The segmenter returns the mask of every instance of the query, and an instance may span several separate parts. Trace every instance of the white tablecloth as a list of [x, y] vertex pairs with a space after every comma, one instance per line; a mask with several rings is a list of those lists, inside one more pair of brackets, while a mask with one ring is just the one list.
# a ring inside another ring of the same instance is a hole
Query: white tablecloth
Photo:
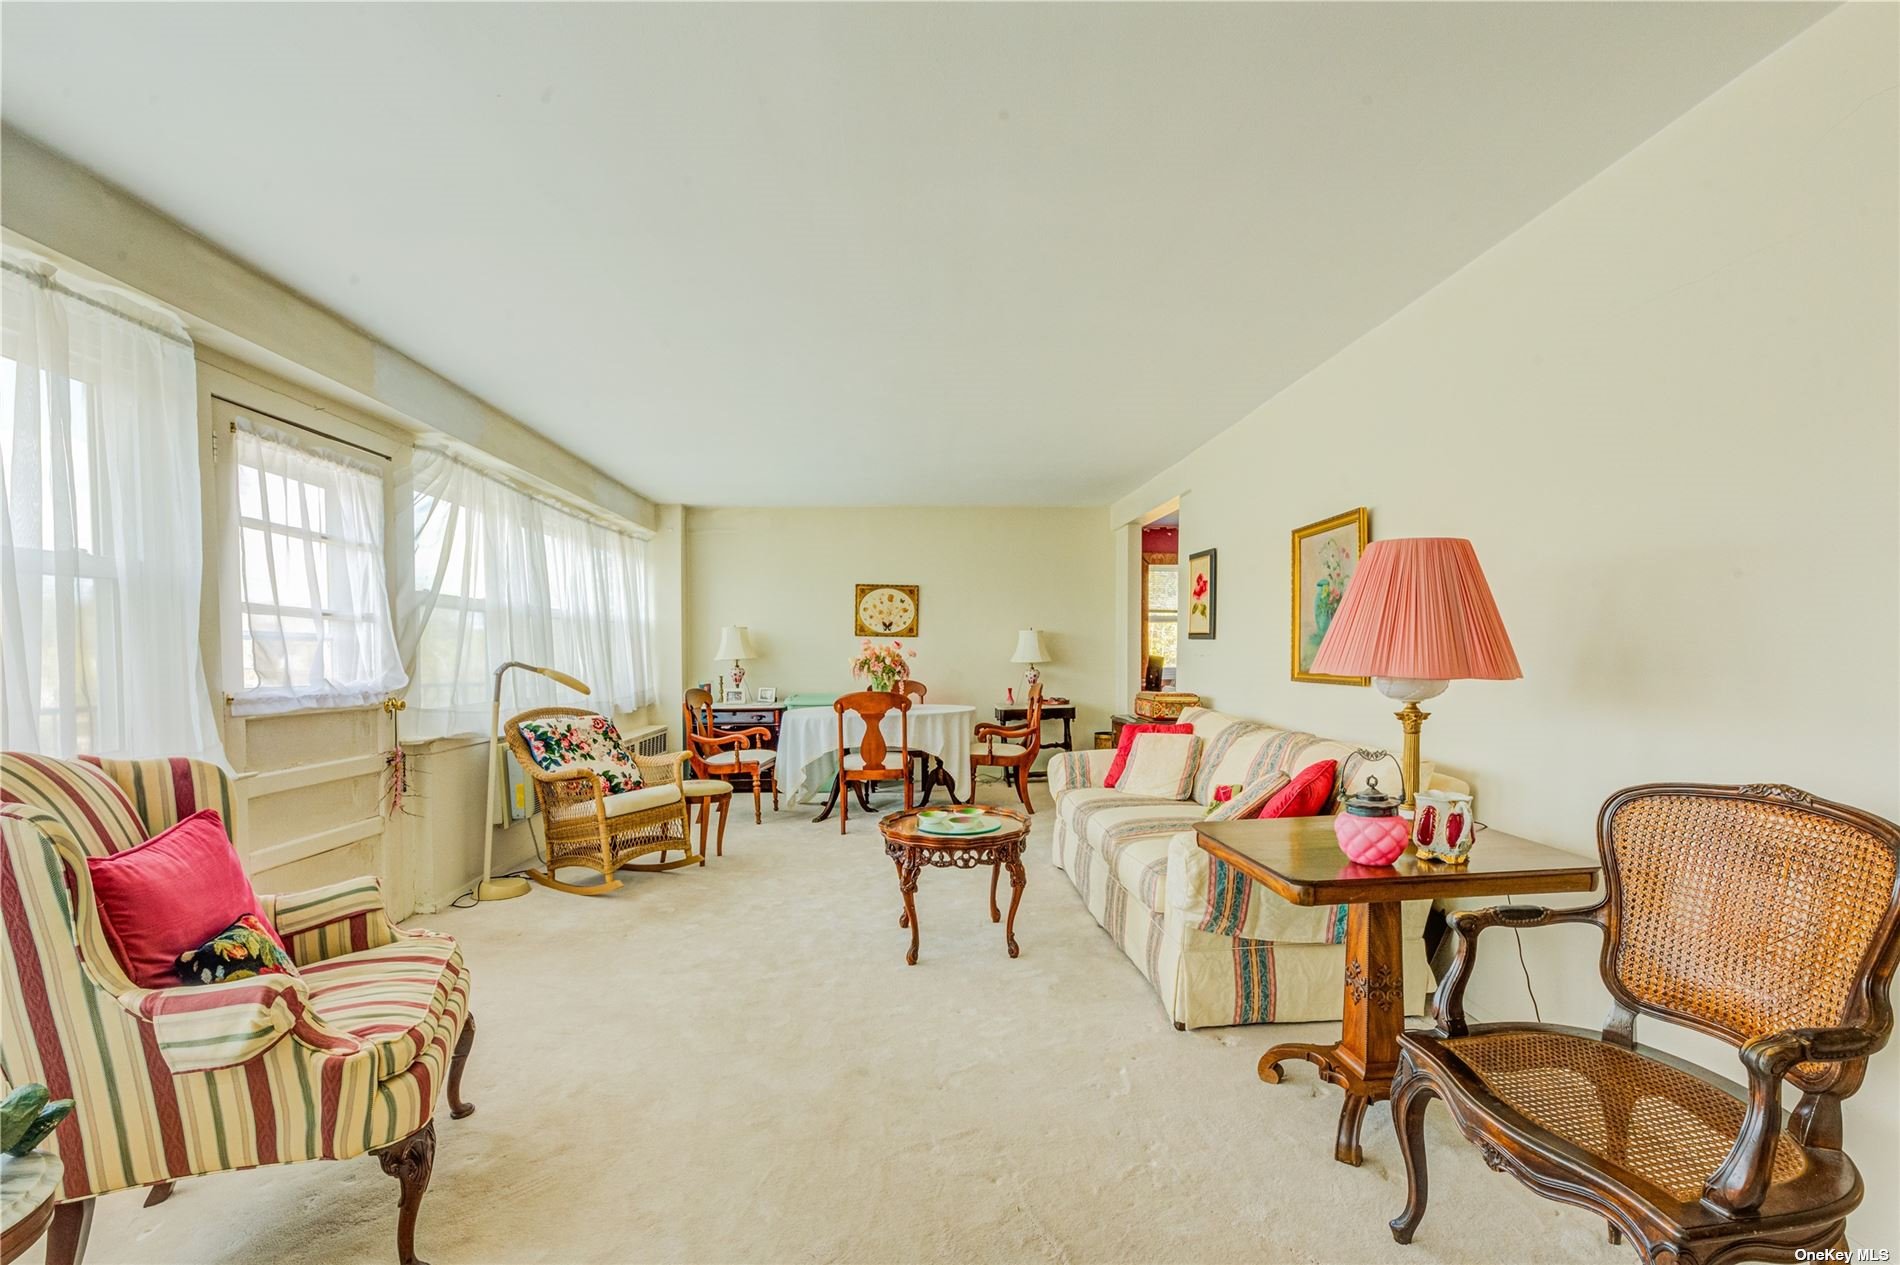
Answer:
[[[836, 772], [837, 714], [831, 707], [791, 709], [783, 714], [778, 745], [777, 769], [781, 787], [789, 788], [793, 803], [827, 795]], [[910, 749], [927, 752], [942, 760], [945, 770], [957, 781], [959, 794], [968, 794], [969, 763], [975, 706], [924, 703], [911, 706], [908, 726]], [[880, 727], [887, 743], [895, 749], [902, 735], [900, 715], [894, 711], [884, 715]], [[845, 714], [846, 744], [855, 749], [864, 737], [865, 723], [856, 713]]]

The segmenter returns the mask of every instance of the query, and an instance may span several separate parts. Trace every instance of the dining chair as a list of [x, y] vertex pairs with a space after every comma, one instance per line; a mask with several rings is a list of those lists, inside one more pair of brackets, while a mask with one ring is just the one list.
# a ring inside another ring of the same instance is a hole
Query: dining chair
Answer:
[[[755, 808], [755, 824], [762, 824], [761, 789], [770, 789], [775, 813], [779, 810], [779, 789], [776, 774], [776, 752], [759, 745], [772, 739], [771, 731], [761, 726], [722, 731], [713, 724], [712, 713], [713, 698], [711, 692], [697, 687], [685, 691], [683, 706], [687, 752], [698, 786], [687, 783], [688, 799], [701, 798], [716, 803], [719, 790], [711, 784], [744, 779], [750, 786]], [[702, 824], [707, 805], [702, 803]]]
[[1024, 724], [1013, 727], [992, 723], [977, 724], [974, 735], [977, 744], [972, 748], [968, 802], [974, 802], [977, 782], [977, 770], [982, 767], [999, 767], [1004, 769], [1006, 785], [1012, 781], [1026, 813], [1034, 813], [1028, 790], [1029, 774], [1039, 754], [1042, 722], [1043, 687], [1039, 682], [1029, 689]]
[[[833, 705], [838, 721], [838, 742], [840, 833], [846, 833], [851, 790], [858, 790], [861, 804], [869, 811], [869, 801], [862, 796], [866, 787], [877, 782], [902, 781], [906, 810], [915, 806], [909, 772], [908, 712], [912, 704], [910, 696], [903, 692], [861, 691], [840, 696]], [[846, 737], [846, 713], [856, 714], [864, 721], [865, 731], [855, 752], [849, 749]], [[897, 749], [891, 749], [881, 727], [885, 715], [894, 710], [900, 714], [900, 740]]]

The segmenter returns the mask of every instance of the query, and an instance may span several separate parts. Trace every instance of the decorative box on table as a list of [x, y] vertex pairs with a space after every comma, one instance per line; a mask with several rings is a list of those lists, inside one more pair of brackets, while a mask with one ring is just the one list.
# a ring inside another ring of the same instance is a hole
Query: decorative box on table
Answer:
[[1144, 720], [1174, 720], [1186, 709], [1200, 704], [1200, 696], [1196, 693], [1150, 690], [1141, 690], [1135, 695], [1134, 712], [1137, 717]]

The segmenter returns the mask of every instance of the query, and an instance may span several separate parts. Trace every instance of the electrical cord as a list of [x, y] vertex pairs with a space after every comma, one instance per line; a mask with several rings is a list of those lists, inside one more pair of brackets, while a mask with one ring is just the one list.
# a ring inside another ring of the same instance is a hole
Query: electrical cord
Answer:
[[1521, 930], [1513, 928], [1516, 941], [1519, 961], [1533, 1009], [1535, 1021], [1541, 1024], [1541, 1012], [1532, 985], [1522, 946]]

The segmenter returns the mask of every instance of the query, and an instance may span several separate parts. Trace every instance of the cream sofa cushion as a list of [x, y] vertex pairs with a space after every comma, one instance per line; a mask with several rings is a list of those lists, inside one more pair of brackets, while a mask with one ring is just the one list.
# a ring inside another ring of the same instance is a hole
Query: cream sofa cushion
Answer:
[[606, 797], [603, 802], [604, 812], [610, 817], [623, 814], [653, 809], [677, 802], [682, 798], [680, 785], [669, 783], [614, 794]]
[[1166, 734], [1144, 733], [1136, 737], [1115, 789], [1130, 795], [1173, 800], [1192, 799], [1203, 742], [1199, 737], [1189, 734]]

